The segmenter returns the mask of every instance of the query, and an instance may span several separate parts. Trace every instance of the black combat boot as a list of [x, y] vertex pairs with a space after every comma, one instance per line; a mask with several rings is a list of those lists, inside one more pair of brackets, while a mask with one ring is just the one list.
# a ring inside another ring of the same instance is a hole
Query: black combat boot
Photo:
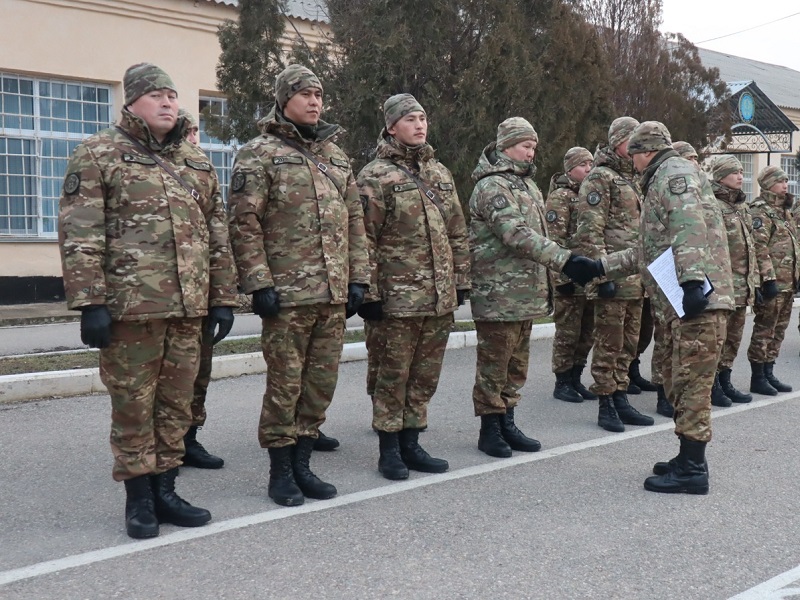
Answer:
[[407, 428], [399, 431], [399, 438], [400, 454], [403, 462], [408, 469], [414, 470], [427, 473], [441, 473], [446, 472], [449, 468], [449, 464], [446, 460], [432, 457], [419, 445], [418, 440], [420, 430], [415, 428]]
[[150, 476], [143, 475], [124, 481], [127, 498], [125, 511], [126, 523], [126, 531], [130, 538], [143, 539], [159, 536], [159, 523], [155, 513], [154, 498], [151, 486]]
[[160, 474], [151, 476], [151, 480], [154, 497], [155, 511], [159, 523], [169, 523], [184, 527], [197, 527], [207, 524], [211, 519], [211, 513], [206, 509], [195, 507], [177, 495], [175, 491], [175, 479], [178, 473], [177, 467]]
[[506, 414], [501, 417], [501, 434], [504, 440], [507, 442], [511, 449], [524, 452], [538, 452], [541, 448], [541, 443], [537, 440], [526, 436], [516, 425], [514, 419], [514, 407], [506, 408]]
[[734, 403], [748, 403], [752, 401], [752, 395], [742, 392], [735, 388], [731, 382], [731, 369], [724, 369], [719, 372], [719, 383], [725, 395]]
[[790, 385], [782, 383], [773, 373], [774, 365], [774, 361], [772, 361], [764, 364], [764, 374], [765, 378], [771, 386], [779, 392], [783, 393], [792, 391], [792, 387]]
[[554, 398], [573, 403], [579, 403], [583, 402], [583, 398], [573, 386], [572, 375], [571, 370], [558, 373], [556, 373], [556, 381], [553, 394]]
[[751, 392], [763, 395], [774, 396], [778, 394], [778, 390], [771, 385], [765, 376], [765, 364], [751, 361], [751, 375], [750, 392]]
[[597, 395], [592, 392], [583, 385], [581, 381], [581, 378], [585, 365], [574, 365], [571, 370], [573, 387], [582, 397], [585, 400], [597, 400]]
[[[678, 460], [678, 456], [677, 456], [666, 462], [658, 462], [654, 464], [653, 469], [653, 473], [656, 475], [664, 475], [675, 468]], [[704, 464], [705, 469], [707, 474], [709, 474], [708, 465], [707, 460]]]
[[409, 478], [409, 471], [402, 459], [400, 454], [399, 437], [398, 432], [389, 432], [377, 430], [379, 438], [379, 447], [380, 453], [378, 465], [379, 472], [386, 478], [390, 480], [403, 480]]
[[325, 435], [322, 431], [318, 431], [319, 435], [314, 442], [313, 451], [322, 451], [326, 452], [333, 451], [340, 446], [340, 442], [336, 439], [332, 437]]
[[599, 395], [598, 425], [605, 430], [612, 432], [624, 432], [625, 430], [623, 422], [620, 419], [615, 408], [611, 395]]
[[665, 493], [707, 494], [709, 489], [709, 480], [705, 456], [706, 443], [690, 440], [680, 435], [680, 452], [674, 460], [674, 467], [666, 473], [661, 475], [655, 475], [647, 478], [644, 483], [644, 488], [649, 491]]
[[305, 497], [295, 481], [293, 472], [292, 463], [293, 445], [275, 448], [268, 448], [270, 463], [268, 490], [268, 495], [276, 503], [283, 506], [298, 506], [304, 503]]
[[502, 436], [501, 425], [504, 415], [495, 413], [487, 415], [481, 415], [481, 426], [479, 436], [478, 449], [490, 456], [503, 458], [512, 457], [512, 449]]
[[223, 467], [224, 463], [223, 459], [214, 455], [210, 454], [196, 438], [198, 427], [192, 425], [184, 436], [185, 454], [183, 458], [183, 465], [193, 467], [204, 469], [219, 469]]
[[640, 389], [640, 391], [649, 392], [657, 391], [657, 386], [650, 381], [644, 378], [640, 373], [640, 359], [637, 358], [633, 360], [629, 368], [629, 374], [630, 382]]
[[302, 492], [305, 497], [322, 500], [333, 498], [337, 493], [336, 487], [319, 479], [310, 469], [310, 461], [315, 441], [313, 437], [307, 436], [299, 436], [294, 448], [292, 465], [295, 482]]
[[711, 392], [711, 402], [712, 406], [723, 407], [730, 407], [732, 404], [731, 400], [724, 393], [719, 380], [719, 375], [715, 373], [715, 376]]
[[642, 414], [629, 404], [626, 394], [619, 389], [612, 396], [613, 402], [620, 419], [624, 424], [631, 425], [647, 426], [654, 425], [654, 418]]
[[626, 392], [628, 394], [635, 395], [639, 395], [642, 391], [633, 381], [629, 380], [629, 381]]
[[674, 414], [674, 409], [669, 401], [668, 397], [666, 395], [664, 386], [660, 384], [657, 387], [657, 413], [668, 418], [673, 418]]

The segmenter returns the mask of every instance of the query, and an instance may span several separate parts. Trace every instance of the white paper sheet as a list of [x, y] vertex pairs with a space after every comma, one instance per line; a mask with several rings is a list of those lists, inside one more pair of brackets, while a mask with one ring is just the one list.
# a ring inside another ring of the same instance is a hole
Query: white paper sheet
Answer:
[[[670, 246], [657, 258], [647, 267], [659, 287], [666, 296], [680, 318], [683, 318], [685, 314], [682, 303], [684, 293], [678, 281], [672, 249]], [[707, 296], [715, 289], [706, 275], [703, 290], [704, 295]]]

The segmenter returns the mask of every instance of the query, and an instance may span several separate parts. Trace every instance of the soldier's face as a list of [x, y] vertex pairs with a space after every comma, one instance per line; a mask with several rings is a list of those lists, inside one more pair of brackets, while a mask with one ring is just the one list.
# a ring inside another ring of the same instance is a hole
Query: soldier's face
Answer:
[[783, 180], [776, 183], [771, 187], [770, 187], [769, 191], [777, 195], [782, 197], [786, 195], [788, 191], [788, 180]]
[[591, 170], [594, 162], [590, 160], [586, 160], [581, 163], [572, 169], [568, 173], [569, 177], [575, 182], [580, 183], [584, 180]]
[[428, 123], [426, 113], [419, 111], [406, 114], [388, 129], [388, 133], [407, 146], [417, 146], [425, 143], [427, 138]]
[[530, 140], [525, 140], [509, 147], [502, 151], [507, 156], [514, 161], [531, 163], [534, 159], [537, 142]]
[[195, 145], [199, 145], [199, 131], [198, 127], [191, 127], [187, 132], [186, 136], [186, 140]]
[[739, 170], [738, 172], [732, 173], [726, 176], [720, 180], [720, 184], [727, 187], [731, 189], [739, 190], [742, 189], [743, 183], [743, 171]]
[[284, 107], [283, 112], [288, 119], [298, 124], [305, 125], [315, 125], [319, 122], [322, 109], [323, 99], [322, 89], [314, 88], [306, 88], [292, 96]]
[[619, 145], [618, 145], [615, 151], [619, 156], [627, 159], [632, 157], [628, 152], [628, 141], [630, 140], [626, 140]]
[[[642, 173], [649, 165], [653, 157], [657, 153], [653, 152], [646, 152], [642, 153], [636, 153], [631, 156], [635, 168], [637, 172]], [[626, 143], [626, 153], [627, 151], [627, 141]]]
[[153, 135], [161, 142], [176, 124], [179, 106], [177, 92], [167, 89], [161, 89], [145, 94], [129, 105], [129, 111], [144, 120]]

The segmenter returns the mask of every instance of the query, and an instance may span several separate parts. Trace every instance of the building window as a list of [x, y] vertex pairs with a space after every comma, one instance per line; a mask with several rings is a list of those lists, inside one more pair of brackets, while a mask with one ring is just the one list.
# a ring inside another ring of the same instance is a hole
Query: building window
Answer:
[[87, 82], [73, 82], [32, 78], [0, 73], [0, 240], [4, 237], [57, 238], [57, 217], [60, 192], [68, 161], [74, 148], [85, 138], [110, 125], [112, 112], [111, 87]]
[[781, 168], [787, 175], [789, 180], [788, 183], [789, 185], [788, 192], [796, 197], [800, 191], [800, 185], [798, 181], [798, 172], [796, 156], [790, 154], [790, 156], [781, 156]]
[[227, 115], [227, 101], [221, 98], [201, 97], [199, 101], [200, 116], [199, 123], [200, 147], [206, 154], [215, 168], [219, 179], [223, 200], [227, 207], [230, 180], [234, 157], [239, 145], [236, 139], [227, 144], [209, 134], [206, 130], [206, 121], [203, 112], [207, 110], [216, 115], [223, 116]]
[[748, 202], [754, 198], [753, 154], [740, 154], [736, 156], [740, 161], [743, 167], [743, 183], [742, 190], [745, 194]]

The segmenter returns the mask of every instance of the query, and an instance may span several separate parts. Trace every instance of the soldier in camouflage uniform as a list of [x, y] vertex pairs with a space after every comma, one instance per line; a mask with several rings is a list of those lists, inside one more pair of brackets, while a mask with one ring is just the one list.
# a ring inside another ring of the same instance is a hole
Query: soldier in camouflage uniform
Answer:
[[[624, 424], [639, 425], [654, 425], [654, 419], [640, 413], [629, 404], [627, 397], [630, 365], [636, 356], [640, 333], [644, 293], [640, 276], [636, 274], [618, 281], [607, 279], [591, 285], [587, 290], [588, 297], [595, 300], [595, 317], [594, 346], [591, 370], [595, 382], [590, 389], [599, 396], [598, 426], [614, 432], [624, 431]], [[577, 210], [577, 230], [574, 239], [578, 247], [589, 257], [599, 259], [607, 254], [632, 247], [638, 242], [641, 205], [638, 186], [635, 182], [632, 164], [627, 151], [628, 138], [638, 122], [630, 117], [620, 117], [611, 124], [608, 134], [609, 144], [596, 150], [593, 169], [581, 185]]]
[[347, 312], [353, 315], [363, 299], [369, 283], [369, 264], [362, 209], [348, 157], [332, 140], [341, 127], [321, 121], [323, 87], [316, 75], [301, 65], [290, 65], [276, 77], [274, 109], [258, 123], [262, 134], [244, 145], [237, 155], [232, 174], [229, 207], [232, 246], [243, 292], [253, 295], [253, 311], [262, 317], [262, 348], [268, 371], [258, 433], [260, 445], [270, 452], [269, 496], [278, 504], [289, 506], [302, 504], [305, 497], [323, 499], [335, 496], [336, 487], [319, 479], [310, 469], [310, 455], [336, 386]]
[[[59, 238], [68, 307], [81, 311], [81, 339], [90, 346], [100, 348], [100, 375], [111, 396], [112, 410], [111, 445], [114, 456], [113, 478], [126, 484], [126, 529], [131, 538], [158, 536], [160, 522], [199, 527], [211, 519], [209, 511], [191, 506], [174, 493], [175, 478], [184, 453], [183, 437], [191, 424], [192, 383], [197, 373], [202, 318], [208, 316], [208, 330], [220, 328], [214, 340], [219, 342], [231, 329], [235, 303], [235, 273], [228, 249], [226, 219], [216, 173], [206, 157], [184, 139], [185, 119], [178, 119], [177, 91], [170, 77], [155, 65], [144, 63], [131, 66], [124, 75], [125, 100], [119, 125], [90, 136], [76, 148], [68, 164], [60, 203]], [[171, 175], [158, 161], [174, 171]]]
[[794, 295], [800, 281], [800, 252], [796, 222], [792, 211], [795, 197], [788, 193], [788, 175], [777, 166], [769, 166], [762, 170], [757, 179], [762, 193], [750, 203], [753, 232], [757, 248], [765, 248], [761, 272], [764, 303], [756, 305], [754, 309], [755, 316], [748, 353], [748, 358], [751, 364], [751, 392], [768, 395], [792, 391], [791, 386], [783, 383], [774, 375], [774, 364], [779, 352], [791, 315]]
[[[705, 457], [706, 445], [711, 438], [711, 418], [710, 395], [724, 339], [728, 312], [733, 309], [733, 285], [727, 239], [721, 213], [706, 179], [701, 179], [694, 164], [682, 158], [672, 149], [669, 132], [663, 124], [649, 120], [636, 127], [630, 137], [627, 151], [632, 155], [635, 167], [642, 175], [643, 201], [640, 238], [636, 248], [610, 255], [606, 260], [606, 276], [625, 275], [636, 272], [641, 274], [656, 314], [669, 333], [666, 337], [670, 359], [664, 363], [663, 374], [666, 391], [675, 409], [675, 432], [680, 438], [680, 453], [670, 461], [657, 463], [654, 467], [656, 474], [645, 481], [644, 488], [653, 492], [704, 494], [708, 493], [708, 469]], [[647, 268], [659, 256], [671, 248], [677, 279], [683, 291], [682, 307], [683, 317], [679, 316]], [[715, 288], [707, 298], [702, 288], [707, 277]]]
[[[561, 400], [578, 403], [585, 399], [596, 400], [597, 396], [583, 386], [580, 379], [593, 343], [594, 315], [594, 302], [587, 298], [583, 287], [577, 286], [561, 273], [551, 271], [551, 277], [555, 292], [553, 298], [555, 331], [552, 354], [552, 367], [556, 380], [553, 396]], [[593, 156], [586, 148], [574, 147], [568, 150], [564, 158], [564, 172], [552, 176], [545, 206], [548, 238], [569, 249], [573, 247], [572, 238], [576, 230], [577, 220], [576, 209], [580, 185], [592, 168]]]
[[533, 319], [549, 314], [552, 308], [548, 269], [563, 273], [582, 285], [601, 274], [599, 264], [582, 257], [572, 257], [570, 251], [548, 239], [542, 196], [533, 179], [535, 169], [532, 163], [539, 138], [531, 124], [523, 118], [513, 117], [499, 124], [496, 140], [485, 148], [473, 173], [476, 186], [470, 199], [470, 247], [472, 259], [472, 280], [471, 307], [478, 338], [476, 376], [473, 394], [474, 413], [481, 418], [478, 448], [490, 456], [511, 457], [512, 450], [535, 452], [542, 447], [538, 441], [523, 434], [515, 424], [515, 409], [520, 399], [519, 391], [526, 382], [530, 351], [530, 338]]
[[451, 172], [434, 158], [434, 150], [427, 142], [427, 116], [423, 108], [411, 94], [397, 94], [387, 99], [384, 105], [385, 128], [380, 132], [375, 158], [358, 174], [358, 186], [364, 208], [366, 229], [373, 269], [368, 300], [359, 310], [369, 329], [367, 341], [373, 414], [372, 426], [379, 434], [379, 471], [388, 479], [406, 479], [410, 469], [430, 473], [444, 473], [449, 467], [446, 460], [431, 457], [418, 443], [419, 432], [427, 426], [427, 407], [437, 388], [447, 341], [453, 324], [453, 313], [464, 301], [469, 288], [469, 256], [465, 221]]

